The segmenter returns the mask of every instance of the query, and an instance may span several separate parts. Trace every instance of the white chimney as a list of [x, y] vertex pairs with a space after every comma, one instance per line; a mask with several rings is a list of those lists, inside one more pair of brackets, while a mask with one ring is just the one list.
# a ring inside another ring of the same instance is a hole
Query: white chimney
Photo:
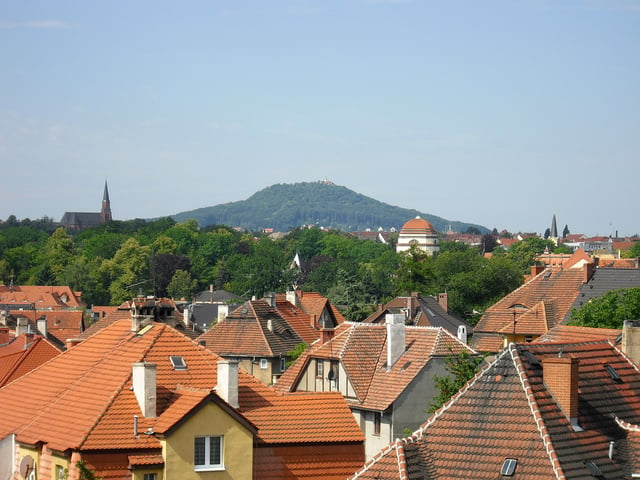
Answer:
[[132, 364], [132, 380], [134, 392], [142, 413], [145, 418], [154, 418], [157, 416], [156, 407], [156, 364], [144, 362]]
[[223, 322], [226, 318], [228, 316], [228, 312], [229, 308], [227, 304], [219, 304], [218, 307], [218, 314], [217, 318], [219, 323]]
[[387, 344], [387, 369], [390, 369], [404, 353], [406, 349], [406, 337], [405, 316], [402, 314], [386, 314], [385, 318], [386, 322]]
[[467, 331], [466, 326], [462, 325], [459, 325], [457, 331], [457, 338], [462, 342], [466, 344], [467, 342]]
[[184, 310], [183, 311], [183, 321], [186, 327], [189, 327], [191, 322], [191, 311], [189, 307], [190, 306], [185, 306]]
[[234, 360], [230, 360], [220, 359], [217, 363], [217, 381], [216, 392], [218, 396], [224, 400], [230, 405], [235, 408], [239, 408], [238, 395], [238, 362]]
[[286, 300], [290, 303], [297, 307], [298, 305], [297, 300], [297, 296], [295, 291], [287, 291], [286, 294]]
[[15, 336], [17, 337], [21, 334], [27, 332], [28, 328], [28, 322], [27, 318], [22, 317], [18, 317], [20, 318], [17, 318], [16, 331]]
[[270, 292], [266, 294], [265, 293], [264, 300], [270, 307], [275, 308], [276, 306], [276, 294], [272, 292]]
[[42, 336], [46, 338], [47, 334], [47, 318], [44, 316], [40, 317], [42, 318], [37, 319], [37, 329], [40, 333]]

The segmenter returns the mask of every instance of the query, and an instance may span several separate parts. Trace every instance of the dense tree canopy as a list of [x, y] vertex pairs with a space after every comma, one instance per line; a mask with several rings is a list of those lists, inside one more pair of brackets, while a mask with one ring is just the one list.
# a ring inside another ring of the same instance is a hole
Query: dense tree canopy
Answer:
[[640, 288], [629, 288], [609, 291], [601, 297], [590, 300], [587, 304], [578, 309], [571, 312], [571, 316], [570, 323], [574, 325], [604, 328], [622, 329], [624, 320], [635, 320], [640, 319]]

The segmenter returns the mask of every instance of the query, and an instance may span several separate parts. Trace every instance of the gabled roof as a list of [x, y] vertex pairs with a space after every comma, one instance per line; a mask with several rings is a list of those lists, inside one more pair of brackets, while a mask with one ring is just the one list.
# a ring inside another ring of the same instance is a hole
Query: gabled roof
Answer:
[[35, 309], [56, 309], [72, 307], [81, 308], [85, 305], [81, 300], [81, 292], [76, 292], [67, 286], [13, 286], [0, 285], [0, 304], [9, 305], [18, 309], [20, 305], [33, 304]]
[[386, 314], [391, 313], [407, 313], [411, 324], [417, 326], [443, 327], [454, 335], [457, 335], [459, 326], [464, 326], [469, 335], [474, 330], [471, 325], [451, 314], [443, 308], [436, 298], [429, 296], [423, 296], [419, 294], [414, 294], [407, 297], [396, 297], [386, 304], [379, 307], [377, 311], [373, 313], [362, 322], [365, 323], [384, 323]]
[[199, 337], [199, 341], [205, 341], [208, 349], [223, 356], [250, 356], [275, 357], [287, 354], [303, 341], [290, 324], [272, 307], [263, 300], [253, 300], [245, 303], [229, 314], [223, 321], [218, 323]]
[[[502, 341], [504, 334], [513, 333], [515, 319], [516, 333], [530, 335], [539, 335], [544, 333], [549, 329], [561, 323], [567, 314], [591, 268], [591, 264], [586, 264], [579, 268], [547, 268], [520, 287], [507, 295], [486, 310], [478, 323], [474, 328], [474, 335], [472, 339], [472, 344], [477, 350], [498, 352], [502, 349]], [[501, 346], [496, 350], [497, 345]]]
[[312, 367], [310, 360], [320, 358], [340, 361], [355, 392], [356, 399], [346, 399], [349, 404], [362, 408], [383, 411], [389, 407], [408, 386], [433, 357], [444, 356], [466, 350], [473, 353], [472, 350], [442, 328], [424, 327], [406, 327], [406, 351], [389, 369], [387, 365], [387, 334], [386, 325], [351, 323], [347, 322], [338, 327], [333, 338], [323, 344], [317, 343], [311, 346], [279, 379], [276, 388], [281, 391], [295, 391], [298, 382], [305, 370]]
[[346, 321], [345, 317], [340, 312], [329, 300], [318, 293], [314, 292], [310, 292], [296, 291], [297, 300], [301, 309], [306, 313], [310, 315], [314, 315], [318, 320], [325, 309], [328, 311], [335, 321], [337, 325]]
[[276, 297], [276, 308], [278, 312], [296, 332], [302, 339], [305, 343], [310, 344], [320, 337], [320, 330], [317, 325], [317, 322], [314, 316], [307, 313], [290, 302], [286, 299], [284, 294], [278, 294]]
[[[115, 321], [81, 343], [0, 390], [0, 402], [3, 406], [3, 414], [0, 418], [0, 439], [15, 432], [17, 441], [32, 444], [42, 441], [55, 450], [79, 449], [92, 451], [122, 449], [142, 454], [146, 451], [156, 452], [161, 445], [155, 435], [132, 435], [132, 415], [139, 415], [139, 431], [170, 432], [178, 422], [204, 402], [213, 400], [251, 429], [257, 429], [257, 441], [262, 444], [283, 443], [292, 444], [322, 442], [362, 442], [362, 434], [340, 394], [309, 394], [284, 396], [245, 373], [239, 372], [239, 409], [234, 409], [211, 391], [217, 384], [217, 356], [166, 324], [153, 322], [150, 328], [131, 332], [131, 319]], [[132, 388], [131, 365], [143, 361], [156, 364], [158, 418], [143, 418]], [[183, 356], [187, 370], [175, 370], [169, 359], [170, 355]]]
[[[500, 354], [494, 362], [470, 382], [410, 437], [390, 444], [351, 478], [384, 480], [406, 478], [451, 479], [498, 479], [505, 459], [517, 460], [514, 478], [541, 479], [586, 479], [591, 478], [622, 479], [630, 477], [632, 472], [638, 473], [638, 433], [640, 429], [640, 371], [628, 358], [607, 341], [576, 344], [541, 344], [511, 345]], [[578, 359], [579, 429], [573, 427], [543, 381], [545, 361], [559, 356]], [[602, 473], [601, 477], [593, 476], [586, 462], [592, 462]], [[607, 365], [614, 368], [621, 378], [615, 381], [606, 369]], [[613, 461], [609, 459], [610, 440], [615, 442]]]
[[60, 354], [60, 350], [51, 343], [39, 335], [27, 334], [23, 333], [6, 344], [0, 346], [0, 387], [4, 386]]

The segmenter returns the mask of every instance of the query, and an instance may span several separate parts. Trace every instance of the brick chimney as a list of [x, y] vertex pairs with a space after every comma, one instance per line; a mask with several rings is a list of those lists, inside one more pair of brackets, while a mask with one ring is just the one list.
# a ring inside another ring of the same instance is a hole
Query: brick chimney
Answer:
[[224, 400], [231, 406], [235, 408], [239, 408], [238, 393], [238, 362], [234, 360], [228, 360], [222, 359], [217, 362], [217, 381], [216, 392], [218, 396]]
[[622, 337], [622, 350], [636, 365], [640, 365], [640, 320], [625, 320], [623, 324]]
[[4, 326], [0, 326], [0, 345], [8, 344], [11, 341], [12, 337], [10, 334], [10, 330], [9, 327]]
[[403, 314], [386, 314], [385, 319], [386, 323], [387, 345], [387, 369], [391, 369], [396, 362], [404, 353], [406, 349], [406, 335], [405, 318]]
[[448, 294], [446, 293], [440, 293], [438, 296], [438, 302], [441, 308], [446, 312], [448, 312]]
[[321, 328], [321, 332], [320, 343], [322, 345], [328, 342], [334, 337], [335, 331], [333, 328]]
[[144, 362], [132, 363], [132, 377], [133, 389], [142, 413], [145, 418], [154, 418], [157, 416], [156, 405], [157, 394], [156, 389], [156, 364]]
[[579, 363], [578, 359], [565, 356], [561, 352], [556, 356], [543, 359], [543, 383], [571, 424], [575, 431], [580, 431], [578, 424], [578, 411], [579, 399], [578, 392], [579, 368]]
[[545, 267], [544, 265], [532, 265], [531, 268], [531, 276], [532, 278], [536, 276], [544, 271]]
[[596, 268], [596, 263], [585, 263], [583, 266], [583, 272], [584, 276], [583, 279], [583, 283], [587, 283], [591, 278]]

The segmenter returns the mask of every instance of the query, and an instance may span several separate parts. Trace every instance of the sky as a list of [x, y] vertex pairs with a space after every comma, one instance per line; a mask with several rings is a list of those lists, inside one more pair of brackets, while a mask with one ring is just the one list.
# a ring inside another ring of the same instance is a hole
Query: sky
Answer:
[[153, 218], [244, 199], [273, 184], [328, 180], [382, 202], [442, 217], [515, 232], [545, 232], [555, 212], [560, 232], [566, 224], [572, 233], [625, 236], [640, 233], [637, 199], [640, 167], [640, 0], [148, 0], [95, 2], [58, 0], [0, 1], [0, 160], [3, 170], [0, 192], [0, 217], [61, 219], [65, 211], [99, 212], [104, 184], [107, 180], [114, 219]]

